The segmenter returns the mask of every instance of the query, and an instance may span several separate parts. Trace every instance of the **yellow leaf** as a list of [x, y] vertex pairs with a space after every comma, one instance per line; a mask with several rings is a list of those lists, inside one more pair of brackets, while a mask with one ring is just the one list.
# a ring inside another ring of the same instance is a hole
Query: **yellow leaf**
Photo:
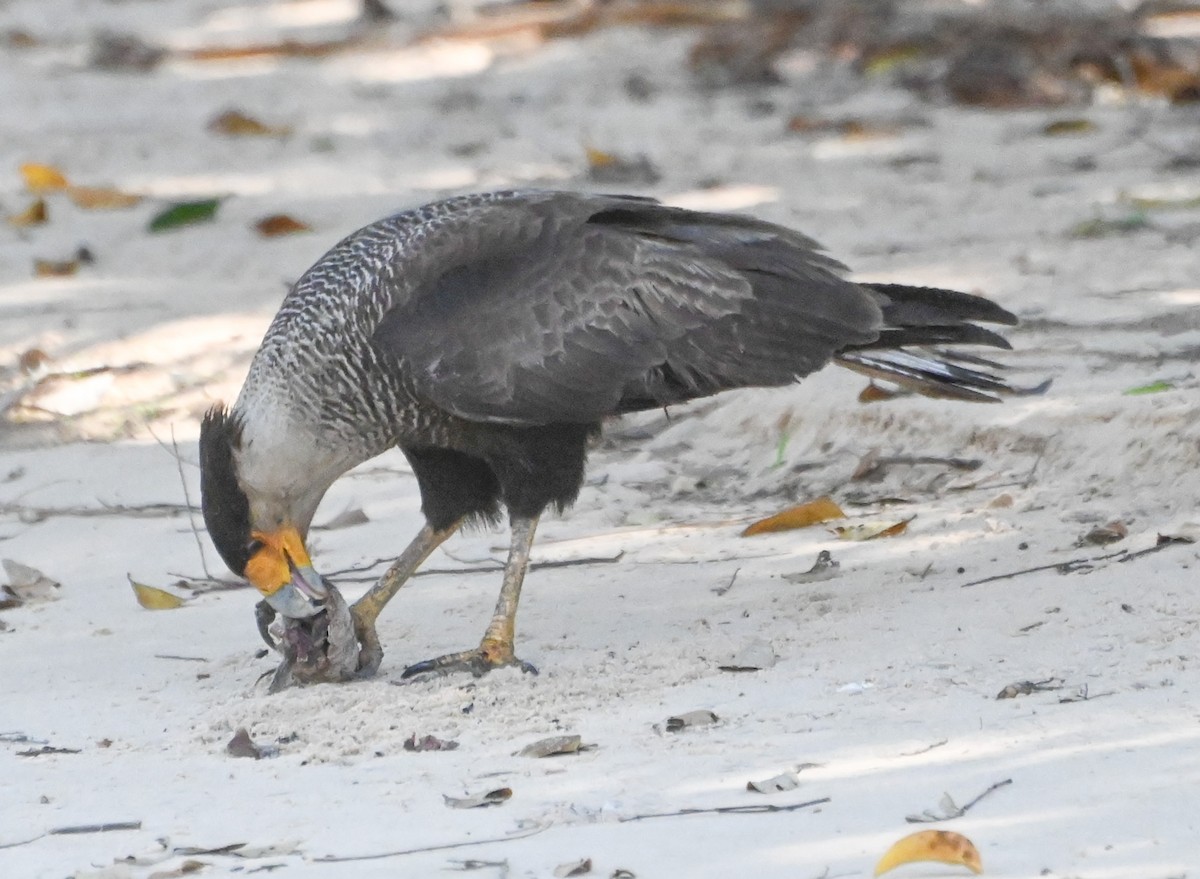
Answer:
[[614, 154], [590, 147], [585, 148], [586, 158], [589, 166], [593, 168], [600, 168], [615, 165], [618, 161], [618, 157]]
[[877, 864], [873, 875], [877, 877], [901, 865], [924, 861], [931, 861], [964, 866], [977, 874], [982, 873], [981, 859], [978, 850], [968, 838], [955, 832], [940, 830], [925, 830], [908, 835], [892, 845]]
[[872, 522], [846, 526], [835, 527], [834, 531], [839, 539], [854, 541], [863, 541], [898, 536], [906, 531], [908, 523], [912, 521], [915, 516], [896, 522]]
[[122, 192], [115, 189], [99, 187], [67, 186], [67, 193], [69, 197], [76, 206], [86, 210], [99, 210], [122, 209], [132, 207], [138, 204], [143, 198], [139, 195]]
[[285, 214], [274, 214], [263, 218], [255, 223], [255, 228], [262, 237], [277, 237], [290, 234], [311, 231], [311, 227], [305, 223]]
[[22, 228], [45, 224], [48, 219], [47, 207], [43, 199], [37, 198], [20, 214], [9, 216], [6, 221], [11, 225]]
[[150, 610], [166, 610], [179, 608], [184, 605], [185, 599], [161, 589], [136, 582], [130, 576], [129, 581], [133, 589], [138, 602], [143, 608]]
[[743, 537], [761, 534], [802, 528], [834, 519], [846, 518], [844, 512], [829, 496], [823, 496], [812, 501], [785, 510], [768, 518], [757, 521], [748, 526], [742, 533]]
[[65, 189], [69, 184], [63, 173], [54, 166], [35, 163], [25, 163], [20, 166], [20, 171], [25, 183], [26, 188], [32, 193], [37, 194]]

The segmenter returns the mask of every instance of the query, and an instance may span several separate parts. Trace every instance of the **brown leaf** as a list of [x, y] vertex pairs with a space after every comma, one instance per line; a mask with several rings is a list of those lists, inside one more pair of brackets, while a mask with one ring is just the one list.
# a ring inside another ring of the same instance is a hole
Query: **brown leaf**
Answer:
[[270, 126], [238, 110], [228, 110], [219, 114], [208, 123], [207, 127], [210, 132], [227, 136], [238, 137], [284, 137], [290, 134], [292, 129], [285, 126]]
[[57, 191], [67, 188], [69, 184], [64, 174], [57, 168], [51, 165], [36, 163], [25, 163], [20, 166], [20, 172], [23, 178], [27, 190], [35, 194]]
[[86, 210], [102, 210], [125, 209], [135, 206], [142, 201], [142, 196], [109, 188], [100, 187], [68, 186], [66, 191], [69, 197], [76, 206]]
[[542, 758], [567, 754], [575, 754], [594, 748], [595, 746], [582, 744], [580, 735], [563, 735], [546, 738], [536, 741], [526, 746], [516, 753], [516, 756]]
[[951, 831], [937, 830], [924, 830], [904, 837], [891, 846], [878, 863], [873, 874], [877, 877], [901, 865], [924, 861], [931, 861], [964, 866], [977, 874], [982, 872], [981, 858], [975, 846], [967, 837]]
[[31, 348], [22, 353], [18, 360], [18, 367], [21, 372], [26, 375], [30, 375], [41, 370], [45, 365], [53, 359], [50, 355], [40, 348]]
[[20, 228], [42, 225], [48, 221], [48, 213], [45, 201], [41, 198], [36, 198], [21, 214], [11, 215], [6, 219], [10, 225]]
[[826, 495], [809, 502], [787, 509], [770, 517], [752, 523], [741, 533], [742, 537], [802, 528], [839, 518], [845, 518], [845, 514], [832, 498]]
[[66, 260], [48, 260], [35, 258], [34, 263], [34, 277], [66, 277], [76, 275], [81, 263], [76, 259]]
[[460, 798], [443, 795], [444, 803], [451, 808], [464, 809], [481, 808], [499, 805], [511, 798], [513, 794], [511, 788], [504, 787], [481, 794]]
[[263, 237], [276, 237], [303, 232], [311, 231], [311, 227], [307, 224], [285, 214], [273, 214], [258, 220], [255, 224], [256, 231]]
[[1126, 538], [1128, 534], [1127, 526], [1123, 522], [1114, 520], [1104, 525], [1095, 527], [1081, 537], [1077, 542], [1077, 546], [1084, 546], [1089, 545], [1102, 546], [1117, 542]]
[[233, 757], [244, 758], [261, 759], [265, 756], [269, 756], [268, 749], [253, 742], [247, 729], [243, 728], [238, 729], [226, 746], [226, 752]]

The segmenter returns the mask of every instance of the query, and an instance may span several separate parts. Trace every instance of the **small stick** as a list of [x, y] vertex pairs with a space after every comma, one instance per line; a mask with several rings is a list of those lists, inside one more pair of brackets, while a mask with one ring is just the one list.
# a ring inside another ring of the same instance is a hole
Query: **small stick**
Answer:
[[736, 569], [726, 585], [722, 587], [717, 587], [712, 590], [716, 595], [721, 596], [725, 595], [733, 586], [740, 572], [740, 567]]
[[1132, 552], [1125, 549], [1097, 556], [1072, 559], [1063, 562], [1041, 565], [984, 578], [962, 584], [963, 588], [1001, 580], [1014, 578], [1026, 574], [1047, 570], [1058, 569], [1063, 573], [1071, 573], [1082, 566], [1115, 559], [1119, 563], [1129, 562], [1158, 552], [1170, 546], [1191, 543], [1187, 540], [1166, 538], [1150, 547]]
[[189, 524], [196, 543], [201, 563], [206, 579], [213, 579], [208, 567], [203, 543], [196, 525], [194, 515], [195, 508], [192, 503], [183, 468], [182, 458], [179, 452], [174, 432], [174, 425], [171, 424], [171, 441], [181, 485], [188, 511]]
[[51, 829], [47, 835], [74, 835], [129, 830], [138, 830], [142, 828], [142, 821], [113, 822], [107, 823], [68, 826]]
[[759, 814], [792, 812], [831, 802], [829, 796], [819, 799], [788, 805], [759, 804], [735, 806], [685, 809], [670, 812], [650, 813], [636, 815], [620, 818], [618, 822], [623, 823], [660, 818], [688, 816], [702, 814]]
[[207, 658], [191, 656], [164, 654], [155, 654], [153, 658], [172, 660], [202, 662], [210, 662]]
[[552, 825], [539, 825], [507, 836], [495, 837], [451, 843], [440, 844], [362, 855], [351, 855], [343, 856], [329, 855], [313, 858], [313, 862], [328, 863], [338, 863], [360, 861], [377, 860], [414, 854], [451, 850], [468, 847], [499, 843], [531, 837], [548, 829]]

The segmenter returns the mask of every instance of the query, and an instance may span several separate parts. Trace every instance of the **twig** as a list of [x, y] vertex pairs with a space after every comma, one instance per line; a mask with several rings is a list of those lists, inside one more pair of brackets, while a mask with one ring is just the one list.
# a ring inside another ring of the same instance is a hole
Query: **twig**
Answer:
[[759, 804], [749, 805], [689, 809], [667, 812], [642, 814], [619, 818], [619, 823], [625, 823], [651, 819], [688, 816], [703, 814], [759, 814], [792, 812], [831, 802], [831, 798], [825, 797], [819, 799], [788, 805]]
[[[1010, 778], [992, 784], [981, 793], [962, 806], [958, 806], [948, 794], [944, 795], [943, 802], [944, 814], [938, 815], [928, 809], [921, 815], [911, 815], [906, 817], [906, 823], [931, 823], [961, 817], [983, 799], [997, 790], [1013, 783]], [[951, 808], [946, 808], [947, 803]]]
[[48, 831], [48, 835], [74, 835], [129, 830], [138, 830], [142, 828], [142, 821], [133, 821], [102, 823], [98, 824], [76, 825], [55, 828]]
[[914, 751], [901, 753], [899, 757], [909, 757], [923, 754], [948, 744], [948, 739], [944, 739]]
[[495, 844], [531, 837], [549, 829], [551, 825], [537, 825], [537, 826], [505, 836], [495, 837], [451, 843], [447, 843], [362, 855], [349, 855], [343, 856], [329, 855], [313, 858], [313, 862], [328, 863], [336, 863], [377, 860], [414, 854], [451, 850], [482, 845]]
[[[573, 559], [533, 562], [528, 566], [530, 570], [562, 568], [598, 564], [609, 564], [619, 562], [625, 554], [623, 551], [609, 557], [586, 557]], [[412, 578], [426, 576], [475, 574], [480, 573], [497, 573], [505, 570], [501, 563], [491, 563], [473, 567], [424, 569], [413, 573]], [[338, 578], [343, 582], [369, 582], [375, 578], [369, 577], [346, 577], [345, 574], [364, 572], [380, 565], [393, 563], [394, 558], [379, 558], [368, 564], [330, 571], [326, 575], [331, 579]]]
[[192, 503], [183, 468], [182, 456], [180, 455], [174, 431], [174, 425], [171, 424], [171, 444], [188, 512], [189, 524], [196, 543], [200, 560], [206, 579], [213, 579], [208, 567], [203, 543], [195, 523], [195, 508]]
[[1031, 573], [1049, 570], [1058, 570], [1061, 574], [1073, 573], [1084, 568], [1089, 568], [1100, 562], [1115, 560], [1119, 563], [1129, 562], [1158, 552], [1170, 546], [1189, 543], [1192, 541], [1176, 538], [1166, 538], [1151, 547], [1133, 552], [1123, 549], [1116, 552], [1095, 556], [1072, 559], [1062, 562], [1041, 565], [987, 577], [961, 584], [963, 588], [1016, 577]]
[[135, 518], [170, 517], [190, 512], [187, 506], [171, 503], [154, 503], [137, 505], [107, 504], [102, 502], [100, 507], [71, 506], [67, 507], [32, 507], [14, 503], [0, 503], [0, 515], [13, 515], [30, 517], [38, 521], [55, 517], [84, 517], [123, 516]]
[[191, 656], [167, 654], [154, 654], [154, 658], [169, 660], [201, 662], [210, 662], [207, 658]]
[[712, 590], [716, 595], [721, 596], [725, 595], [734, 585], [737, 578], [740, 572], [740, 566], [733, 573], [728, 582], [725, 586], [715, 588]]

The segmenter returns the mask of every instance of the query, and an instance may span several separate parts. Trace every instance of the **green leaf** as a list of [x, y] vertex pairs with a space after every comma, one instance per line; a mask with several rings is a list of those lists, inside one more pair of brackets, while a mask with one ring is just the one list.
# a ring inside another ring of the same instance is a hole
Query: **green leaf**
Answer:
[[1162, 380], [1158, 380], [1145, 385], [1138, 386], [1124, 390], [1123, 395], [1130, 396], [1153, 394], [1174, 389], [1173, 383]]
[[221, 200], [215, 198], [193, 201], [181, 202], [170, 205], [157, 214], [149, 223], [148, 230], [153, 233], [169, 230], [198, 223], [211, 221], [215, 215]]

